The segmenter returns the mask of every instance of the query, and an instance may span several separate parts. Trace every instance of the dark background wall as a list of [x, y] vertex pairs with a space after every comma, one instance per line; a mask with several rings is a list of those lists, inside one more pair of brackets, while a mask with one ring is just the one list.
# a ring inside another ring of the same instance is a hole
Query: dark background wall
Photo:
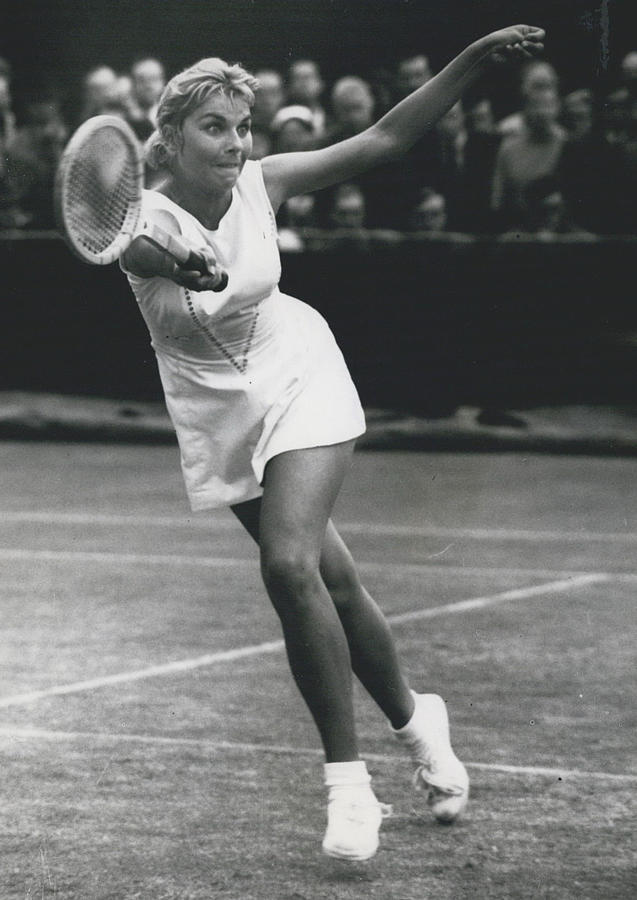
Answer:
[[[586, 243], [504, 242], [407, 239], [398, 245], [342, 243], [325, 251], [284, 254], [282, 289], [309, 302], [325, 315], [338, 339], [366, 405], [406, 409], [417, 414], [442, 414], [459, 404], [520, 407], [580, 402], [633, 404], [637, 354], [637, 314], [634, 301], [634, 263], [637, 239], [627, 238]], [[0, 237], [0, 269], [3, 273], [3, 327], [0, 331], [0, 389], [51, 391], [133, 399], [158, 399], [161, 395], [156, 366], [147, 331], [119, 266], [89, 266], [74, 258], [59, 238], [44, 234], [15, 240]]]
[[[322, 309], [337, 333], [367, 404], [402, 403], [420, 411], [456, 402], [526, 404], [575, 401], [632, 402], [635, 366], [634, 243], [608, 242], [568, 246], [433, 243], [420, 246], [406, 245], [357, 258], [352, 250], [290, 256], [284, 262], [284, 288]], [[0, 52], [14, 65], [16, 94], [52, 77], [71, 96], [83, 72], [101, 62], [124, 70], [138, 53], [158, 55], [172, 72], [205, 55], [218, 54], [253, 67], [267, 65], [283, 69], [291, 59], [309, 55], [320, 62], [329, 80], [351, 71], [366, 74], [411, 52], [426, 51], [437, 67], [475, 37], [501, 25], [527, 21], [548, 28], [547, 55], [562, 73], [564, 90], [611, 79], [624, 52], [637, 46], [637, 32], [632, 23], [635, 0], [268, 0], [7, 0], [0, 4]], [[58, 239], [44, 237], [0, 242], [4, 326], [0, 338], [4, 388], [32, 388], [139, 398], [160, 396], [156, 369], [143, 324], [118, 268], [91, 268], [76, 261]], [[514, 102], [516, 77], [511, 69], [500, 71], [496, 85], [502, 107]]]
[[[124, 70], [138, 53], [155, 54], [165, 61], [170, 74], [203, 56], [220, 55], [253, 68], [264, 65], [284, 68], [293, 57], [310, 56], [320, 61], [328, 80], [353, 72], [364, 75], [380, 66], [390, 66], [397, 58], [411, 52], [427, 52], [437, 68], [474, 38], [497, 27], [524, 21], [548, 28], [547, 55], [563, 74], [565, 88], [588, 85], [614, 71], [623, 53], [637, 45], [637, 34], [633, 24], [635, 0], [425, 0], [169, 0], [6, 0], [0, 6], [0, 55], [6, 56], [15, 67], [17, 92], [31, 81], [54, 78], [63, 89], [72, 92], [82, 73], [99, 62]], [[505, 105], [516, 79], [510, 72], [497, 80]]]

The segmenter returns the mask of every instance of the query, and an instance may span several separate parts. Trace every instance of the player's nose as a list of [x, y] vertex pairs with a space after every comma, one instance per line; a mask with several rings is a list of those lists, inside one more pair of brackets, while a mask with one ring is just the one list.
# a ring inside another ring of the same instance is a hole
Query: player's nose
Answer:
[[229, 132], [227, 148], [230, 151], [241, 151], [243, 145], [241, 137], [236, 129], [233, 129]]

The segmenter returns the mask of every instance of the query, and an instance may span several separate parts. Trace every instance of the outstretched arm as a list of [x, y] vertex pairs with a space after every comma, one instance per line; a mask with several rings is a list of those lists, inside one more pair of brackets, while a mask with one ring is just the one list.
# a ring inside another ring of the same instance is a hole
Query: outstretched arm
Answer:
[[518, 25], [497, 31], [471, 44], [430, 81], [401, 101], [372, 126], [354, 137], [317, 151], [282, 154], [266, 157], [262, 163], [264, 177], [269, 196], [275, 209], [289, 197], [317, 190], [351, 178], [374, 166], [395, 158], [406, 151], [452, 107], [493, 61], [499, 62], [511, 58], [527, 58], [537, 55], [543, 48], [544, 30], [530, 26]]

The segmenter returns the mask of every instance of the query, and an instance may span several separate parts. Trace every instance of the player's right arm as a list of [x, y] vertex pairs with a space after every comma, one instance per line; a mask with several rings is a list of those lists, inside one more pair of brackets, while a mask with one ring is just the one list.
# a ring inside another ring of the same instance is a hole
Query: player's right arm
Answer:
[[[198, 269], [190, 268], [188, 263], [180, 265], [173, 256], [142, 233], [136, 236], [121, 256], [121, 263], [125, 271], [142, 278], [164, 277], [181, 286], [194, 291], [219, 290], [222, 286], [219, 280], [219, 272], [214, 254], [211, 248], [205, 245], [195, 248], [197, 256], [205, 261], [208, 271], [203, 273]], [[152, 216], [160, 219], [156, 223], [165, 232], [183, 240], [178, 224], [172, 215], [159, 210], [154, 210]]]

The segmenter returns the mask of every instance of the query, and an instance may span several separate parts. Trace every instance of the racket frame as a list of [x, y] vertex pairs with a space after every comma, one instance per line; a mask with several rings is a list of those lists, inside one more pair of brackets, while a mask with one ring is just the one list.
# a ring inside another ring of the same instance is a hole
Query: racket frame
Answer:
[[[101, 115], [93, 117], [82, 123], [72, 136], [64, 151], [57, 170], [54, 188], [54, 203], [57, 226], [72, 252], [86, 263], [105, 265], [115, 262], [128, 246], [137, 232], [141, 214], [142, 194], [144, 175], [144, 165], [140, 148], [137, 139], [132, 130], [124, 120], [119, 117], [111, 115]], [[105, 126], [116, 129], [126, 143], [134, 165], [134, 180], [137, 186], [136, 196], [130, 200], [124, 221], [118, 234], [104, 250], [98, 253], [89, 252], [73, 230], [67, 226], [65, 211], [67, 194], [72, 167], [78, 151], [86, 142], [90, 136]]]
[[[144, 183], [144, 163], [140, 145], [130, 126], [121, 117], [110, 115], [93, 116], [78, 127], [67, 144], [57, 169], [54, 187], [54, 202], [56, 221], [59, 230], [72, 252], [82, 260], [90, 264], [107, 265], [117, 261], [135, 237], [144, 237], [169, 254], [183, 267], [206, 275], [211, 273], [205, 258], [184, 240], [154, 224], [145, 222], [140, 223], [142, 208], [142, 194]], [[99, 252], [91, 252], [81, 240], [75, 230], [69, 227], [66, 220], [66, 201], [73, 164], [79, 150], [91, 135], [105, 127], [114, 128], [124, 140], [133, 162], [133, 182], [137, 188], [135, 195], [130, 199], [123, 223], [118, 234], [105, 249]], [[219, 286], [213, 290], [223, 289], [227, 281], [227, 274], [219, 269]]]

